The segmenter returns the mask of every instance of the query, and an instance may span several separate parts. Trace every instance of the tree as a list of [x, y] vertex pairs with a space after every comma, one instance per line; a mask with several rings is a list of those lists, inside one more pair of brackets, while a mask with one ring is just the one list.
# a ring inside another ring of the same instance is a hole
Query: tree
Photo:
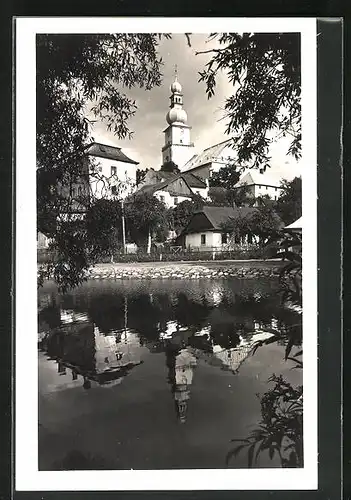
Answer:
[[229, 165], [225, 165], [227, 166], [221, 168], [218, 172], [213, 172], [209, 180], [209, 187], [221, 187], [227, 190], [232, 190], [240, 179], [240, 172], [237, 171], [235, 166]]
[[286, 225], [290, 224], [300, 218], [302, 214], [302, 184], [301, 177], [295, 177], [292, 181], [283, 180], [281, 185], [282, 187], [282, 192], [276, 203], [276, 209], [281, 218], [285, 223]]
[[226, 116], [228, 120], [226, 132], [234, 135], [239, 165], [264, 168], [269, 164], [269, 147], [272, 141], [268, 134], [275, 132], [274, 138], [289, 136], [291, 139], [288, 153], [299, 159], [301, 155], [301, 109], [300, 100], [301, 86], [300, 33], [294, 33], [226, 33], [220, 34], [214, 33], [209, 37], [218, 43], [218, 47], [197, 53], [213, 53], [204, 71], [200, 73], [200, 81], [205, 82], [208, 98], [212, 97], [215, 92], [217, 74], [223, 71], [227, 73], [229, 80], [233, 85], [233, 94], [225, 100]]
[[[137, 107], [136, 102], [128, 97], [126, 91], [134, 86], [148, 90], [161, 84], [161, 70], [162, 62], [157, 52], [158, 45], [162, 35], [152, 34], [119, 34], [80, 35], [37, 35], [37, 138], [38, 228], [42, 228], [54, 241], [59, 263], [69, 255], [69, 268], [74, 267], [75, 256], [77, 256], [75, 278], [73, 282], [69, 281], [70, 274], [65, 272], [60, 276], [64, 267], [56, 265], [55, 275], [61, 284], [68, 277], [68, 284], [73, 286], [84, 278], [84, 273], [90, 264], [87, 253], [85, 261], [76, 254], [76, 241], [68, 236], [66, 241], [62, 232], [64, 225], [57, 225], [58, 214], [72, 211], [72, 202], [70, 190], [65, 189], [82, 176], [98, 175], [93, 162], [85, 153], [86, 148], [92, 141], [90, 126], [94, 117], [106, 123], [107, 128], [120, 138], [130, 137], [132, 133], [128, 127], [128, 119], [135, 114]], [[82, 233], [80, 237], [88, 246], [86, 228], [81, 227]], [[67, 245], [72, 242], [71, 251]]]
[[136, 186], [139, 186], [145, 179], [148, 169], [143, 169], [145, 170], [139, 169], [137, 169], [136, 172]]
[[165, 204], [149, 193], [134, 194], [125, 204], [125, 211], [127, 228], [132, 239], [137, 245], [147, 249], [147, 252], [150, 253], [151, 243], [151, 238], [154, 236], [161, 240], [166, 238], [169, 228], [168, 224], [167, 211]]
[[250, 188], [246, 186], [241, 186], [234, 189], [229, 190], [224, 187], [219, 187], [209, 187], [208, 195], [211, 200], [211, 204], [218, 206], [234, 206], [238, 207], [247, 206], [252, 206], [255, 204], [256, 200], [250, 192]]
[[279, 231], [281, 229], [282, 223], [277, 214], [270, 204], [262, 204], [261, 206], [257, 207], [250, 213], [244, 216], [229, 219], [229, 221], [224, 224], [223, 229], [232, 234], [234, 241], [238, 238], [242, 238], [248, 236], [261, 245], [265, 245], [269, 239], [276, 235]]
[[109, 255], [113, 256], [113, 254], [122, 244], [122, 209], [121, 204], [118, 200], [98, 199], [89, 208], [86, 214], [87, 244], [87, 249], [89, 253], [89, 261], [94, 262], [98, 262], [100, 258]]
[[164, 163], [161, 167], [161, 171], [168, 172], [180, 173], [180, 170], [177, 164], [175, 164], [172, 160]]
[[173, 208], [169, 209], [168, 215], [170, 222], [171, 229], [173, 229], [178, 235], [184, 229], [190, 220], [192, 216], [197, 210], [201, 209], [205, 202], [201, 196], [193, 197], [193, 200], [185, 200], [180, 203]]

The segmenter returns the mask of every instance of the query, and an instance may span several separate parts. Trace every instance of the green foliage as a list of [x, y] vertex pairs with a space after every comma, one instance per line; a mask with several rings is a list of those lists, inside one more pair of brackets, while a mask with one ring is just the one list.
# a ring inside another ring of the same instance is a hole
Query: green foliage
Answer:
[[250, 434], [247, 439], [232, 439], [241, 443], [228, 453], [227, 458], [227, 465], [241, 450], [248, 449], [248, 467], [252, 467], [256, 463], [259, 456], [263, 451], [268, 451], [269, 458], [273, 459], [276, 453], [279, 457], [280, 461], [282, 467], [303, 467], [303, 446], [302, 442], [303, 428], [303, 394], [301, 385], [295, 388], [289, 383], [284, 380], [282, 376], [277, 377], [273, 374], [269, 381], [274, 383], [274, 387], [265, 393], [261, 399], [261, 420], [258, 425]]
[[239, 165], [244, 164], [254, 167], [266, 168], [269, 163], [269, 147], [272, 140], [268, 134], [273, 131], [276, 138], [282, 136], [292, 137], [288, 152], [298, 159], [301, 155], [301, 109], [300, 100], [301, 86], [300, 33], [226, 33], [220, 34], [214, 33], [209, 37], [218, 42], [219, 47], [205, 51], [214, 54], [204, 70], [200, 75], [200, 81], [205, 81], [208, 98], [214, 96], [216, 85], [216, 78], [219, 72], [225, 72], [233, 86], [233, 94], [224, 102], [227, 119], [227, 133], [234, 135]]
[[146, 193], [141, 193], [136, 195], [131, 196], [129, 200], [125, 204], [125, 208], [126, 222], [131, 239], [139, 246], [145, 247], [148, 239], [149, 233], [157, 239], [162, 239], [168, 232], [169, 222], [168, 224], [167, 210], [165, 204], [157, 199], [152, 194]]
[[176, 165], [173, 161], [169, 161], [167, 162], [166, 162], [162, 165], [160, 170], [165, 172], [169, 172], [180, 173], [180, 170], [177, 164]]
[[234, 218], [230, 218], [223, 226], [223, 230], [230, 232], [234, 241], [236, 237], [243, 237], [247, 235], [251, 236], [255, 240], [259, 237], [258, 243], [262, 246], [267, 244], [267, 241], [275, 235], [278, 234], [281, 227], [281, 221], [272, 207], [268, 204], [262, 204], [261, 206], [257, 207], [250, 213], [246, 215]]
[[296, 177], [290, 181], [284, 180], [281, 185], [282, 187], [282, 192], [276, 203], [276, 209], [282, 220], [288, 225], [292, 223], [301, 217], [302, 213], [302, 182], [301, 177]]
[[218, 172], [213, 172], [209, 180], [209, 187], [222, 187], [228, 190], [232, 190], [236, 184], [239, 180], [240, 176], [240, 172], [237, 171], [235, 166], [229, 165], [225, 165], [227, 166], [221, 168]]
[[[57, 223], [57, 216], [64, 212], [70, 213], [78, 205], [84, 208], [90, 205], [90, 199], [73, 202], [69, 186], [84, 175], [84, 182], [89, 182], [88, 175], [96, 174], [92, 160], [85, 155], [86, 146], [92, 142], [90, 116], [103, 122], [119, 138], [130, 137], [132, 133], [128, 127], [128, 120], [136, 113], [137, 103], [128, 97], [128, 90], [135, 86], [148, 90], [161, 84], [161, 70], [162, 62], [157, 52], [161, 37], [170, 35], [117, 33], [119, 34], [63, 34], [37, 35], [37, 71], [36, 75], [37, 101], [37, 163], [38, 169], [37, 184], [38, 228], [53, 239], [57, 261], [52, 274], [59, 285], [75, 286], [83, 280], [85, 271], [90, 263], [90, 257], [98, 255], [106, 248], [106, 237], [101, 237], [102, 248], [98, 248], [98, 239], [94, 236], [94, 241], [89, 241], [87, 227], [83, 228], [77, 237], [72, 237], [71, 228]], [[89, 253], [91, 246], [96, 250]]]
[[211, 202], [206, 204], [211, 204], [215, 206], [234, 206], [238, 207], [247, 206], [253, 206], [257, 200], [251, 195], [249, 187], [245, 186], [239, 187], [231, 190], [224, 187], [219, 187], [215, 186], [209, 188], [208, 195], [211, 201]]
[[89, 256], [91, 262], [98, 262], [101, 258], [107, 254], [112, 254], [122, 243], [122, 210], [120, 202], [116, 200], [101, 199], [96, 201], [88, 208], [86, 215], [87, 238], [89, 247]]
[[143, 170], [141, 169], [137, 169], [136, 172], [136, 186], [139, 186], [145, 179], [148, 169]]
[[204, 204], [204, 200], [199, 196], [192, 199], [194, 200], [185, 200], [180, 203], [173, 208], [169, 209], [168, 213], [170, 228], [176, 231], [177, 234], [180, 234], [181, 232], [186, 226], [195, 212], [202, 208]]

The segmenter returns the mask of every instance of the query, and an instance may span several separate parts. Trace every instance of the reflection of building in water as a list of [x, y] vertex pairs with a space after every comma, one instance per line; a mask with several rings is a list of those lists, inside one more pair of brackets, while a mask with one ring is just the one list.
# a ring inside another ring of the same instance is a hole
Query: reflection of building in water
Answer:
[[139, 337], [134, 333], [127, 330], [120, 335], [103, 335], [95, 325], [94, 331], [95, 341], [95, 355], [96, 369], [97, 373], [105, 372], [131, 364], [139, 364], [141, 360], [141, 354], [142, 348], [140, 345]]
[[73, 310], [60, 309], [60, 315], [61, 323], [64, 324], [69, 324], [77, 322], [89, 322], [89, 320], [88, 316], [84, 313], [79, 313]]
[[193, 330], [186, 327], [181, 327], [177, 321], [168, 321], [166, 324], [164, 329], [159, 334], [160, 340], [169, 339], [175, 344], [179, 344], [180, 345], [185, 342], [187, 344], [189, 337], [193, 335]]
[[72, 370], [72, 381], [78, 380], [78, 375], [83, 376], [83, 387], [87, 389], [91, 387], [91, 380], [95, 381], [102, 385], [116, 383], [126, 375], [134, 367], [141, 363], [141, 347], [137, 335], [127, 330], [115, 335], [103, 335], [98, 328], [90, 321], [86, 315], [69, 310], [61, 310], [61, 326], [50, 332], [50, 334], [42, 339], [40, 346], [51, 358], [56, 360], [58, 373], [61, 378], [68, 376], [67, 369]]
[[177, 415], [181, 423], [185, 423], [186, 419], [187, 405], [190, 398], [190, 388], [193, 378], [193, 372], [196, 365], [196, 359], [192, 353], [187, 349], [181, 349], [179, 352], [171, 347], [166, 351], [167, 359], [167, 363], [169, 370], [169, 382], [171, 383], [173, 395], [176, 406]]
[[220, 345], [213, 345], [213, 353], [203, 351], [202, 349], [190, 348], [196, 358], [201, 359], [212, 365], [221, 367], [223, 369], [232, 371], [234, 373], [238, 373], [239, 369], [242, 364], [251, 353], [256, 343], [260, 341], [263, 341], [273, 336], [273, 334], [268, 332], [261, 332], [257, 333], [253, 333], [249, 336], [244, 338], [241, 336], [239, 345], [236, 347], [227, 349], [223, 349]]

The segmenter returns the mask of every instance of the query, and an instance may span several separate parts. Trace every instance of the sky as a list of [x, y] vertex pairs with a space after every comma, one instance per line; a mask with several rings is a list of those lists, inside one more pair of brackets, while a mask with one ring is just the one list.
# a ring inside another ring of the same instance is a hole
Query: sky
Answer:
[[[164, 144], [164, 137], [163, 130], [167, 127], [166, 114], [169, 108], [170, 84], [174, 81], [175, 65], [177, 65], [178, 79], [183, 89], [183, 106], [188, 116], [188, 125], [192, 126], [191, 139], [195, 146], [195, 152], [199, 153], [204, 149], [230, 138], [225, 132], [226, 122], [223, 111], [225, 99], [233, 94], [233, 87], [224, 72], [218, 74], [215, 96], [208, 100], [205, 90], [205, 84], [199, 81], [199, 73], [210, 59], [211, 54], [205, 54], [195, 55], [196, 51], [207, 50], [213, 47], [213, 42], [209, 42], [207, 34], [191, 34], [191, 47], [188, 46], [185, 34], [173, 34], [171, 40], [163, 39], [159, 47], [159, 53], [164, 62], [162, 85], [147, 91], [137, 88], [128, 91], [128, 96], [136, 100], [138, 108], [134, 117], [129, 120], [129, 128], [134, 132], [132, 139], [119, 140], [112, 132], [108, 132], [104, 123], [98, 122], [94, 125], [92, 132], [95, 141], [120, 147], [131, 158], [140, 163], [139, 168], [149, 168], [160, 169], [162, 162], [161, 149]], [[279, 140], [273, 145], [270, 153], [272, 157], [271, 166], [271, 173], [288, 180], [300, 174], [300, 165], [290, 156], [286, 155], [290, 143], [285, 140]]]

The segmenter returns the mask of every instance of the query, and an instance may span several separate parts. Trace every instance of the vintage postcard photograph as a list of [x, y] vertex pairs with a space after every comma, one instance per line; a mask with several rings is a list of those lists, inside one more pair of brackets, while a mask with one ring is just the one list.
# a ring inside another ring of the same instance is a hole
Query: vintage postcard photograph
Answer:
[[81, 18], [17, 18], [15, 22], [16, 82], [16, 349], [15, 486], [17, 491], [174, 490], [317, 489], [317, 295], [316, 20], [311, 18]]

